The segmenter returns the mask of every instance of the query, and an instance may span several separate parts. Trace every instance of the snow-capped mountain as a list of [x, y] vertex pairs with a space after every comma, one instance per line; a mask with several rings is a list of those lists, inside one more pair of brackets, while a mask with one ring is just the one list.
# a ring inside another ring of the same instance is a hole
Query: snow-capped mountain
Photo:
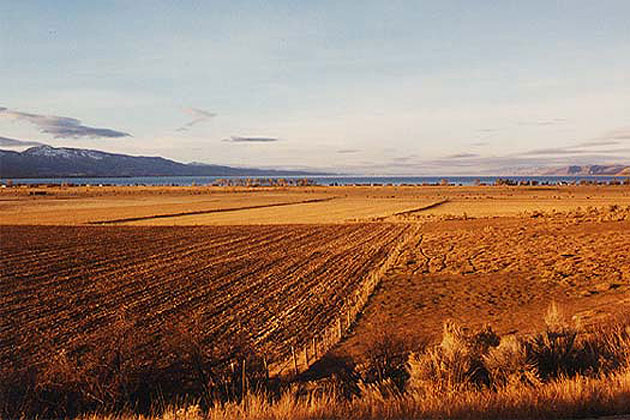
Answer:
[[313, 175], [308, 172], [229, 167], [229, 166], [198, 164], [186, 164], [159, 157], [135, 156], [83, 149], [69, 148], [58, 148], [45, 145], [28, 148], [22, 152], [0, 150], [0, 177], [4, 178], [45, 177], [94, 177], [105, 176], [109, 177], [126, 176], [274, 176], [299, 175]]
[[43, 146], [33, 147], [26, 150], [23, 153], [32, 156], [36, 156], [52, 158], [71, 159], [84, 158], [101, 160], [107, 153], [84, 149], [64, 148], [57, 148], [47, 145], [41, 145]]

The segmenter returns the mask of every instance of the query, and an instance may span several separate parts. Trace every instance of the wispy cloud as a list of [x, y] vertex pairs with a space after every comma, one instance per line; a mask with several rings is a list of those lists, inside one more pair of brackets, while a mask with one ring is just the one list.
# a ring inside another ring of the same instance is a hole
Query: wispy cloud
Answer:
[[421, 165], [429, 173], [468, 173], [507, 174], [520, 172], [524, 170], [532, 170], [538, 168], [548, 168], [557, 166], [599, 164], [624, 163], [622, 159], [617, 156], [606, 154], [600, 154], [596, 152], [589, 154], [570, 155], [564, 154], [535, 155], [519, 154], [500, 156], [481, 156], [476, 158], [464, 159], [441, 159], [425, 162]]
[[519, 125], [540, 126], [548, 126], [562, 124], [566, 123], [568, 120], [565, 118], [552, 118], [548, 119], [545, 119], [529, 121], [527, 120], [518, 122]]
[[601, 150], [583, 149], [572, 147], [565, 148], [551, 148], [537, 149], [528, 151], [521, 154], [523, 156], [533, 156], [556, 155], [581, 155], [597, 153], [598, 154], [615, 154], [619, 152], [619, 149], [611, 150]]
[[391, 162], [396, 165], [398, 165], [410, 162], [416, 162], [420, 160], [420, 158], [418, 154], [412, 153], [402, 155], [391, 158]]
[[188, 131], [192, 127], [198, 124], [203, 123], [217, 116], [216, 113], [197, 108], [188, 108], [183, 111], [193, 117], [193, 119], [187, 123], [176, 129], [176, 131], [183, 132]]
[[360, 149], [339, 149], [341, 150], [337, 150], [336, 153], [341, 154], [350, 154], [362, 152], [361, 151]]
[[608, 133], [607, 138], [611, 139], [620, 140], [630, 140], [630, 128], [626, 129], [622, 129], [616, 130], [610, 133]]
[[476, 130], [476, 134], [477, 133], [475, 142], [471, 143], [471, 146], [475, 147], [486, 146], [489, 144], [489, 140], [497, 136], [497, 134], [501, 131], [499, 128], [491, 127], [483, 127], [485, 128], [480, 128]]
[[583, 142], [577, 144], [576, 147], [585, 147], [604, 146], [608, 146], [619, 145], [622, 143], [621, 142], [617, 140], [599, 139], [594, 139], [596, 140], [592, 140]]
[[405, 163], [411, 161], [415, 160], [415, 157], [411, 156], [398, 156], [400, 157], [395, 157], [390, 160], [395, 164]]
[[268, 137], [249, 137], [233, 136], [229, 138], [222, 140], [223, 142], [238, 143], [268, 143], [280, 141], [278, 138]]
[[56, 138], [116, 138], [129, 137], [132, 135], [125, 132], [104, 128], [99, 128], [82, 125], [81, 120], [74, 118], [50, 115], [44, 115], [21, 112], [4, 107], [0, 107], [0, 118], [4, 118], [27, 122], [34, 125], [43, 133], [50, 134]]
[[[624, 129], [619, 129], [607, 132], [601, 136], [576, 144], [574, 148], [586, 148], [604, 146], [618, 146], [623, 144], [625, 140], [630, 140], [630, 131], [629, 127]], [[614, 149], [611, 149], [611, 153], [615, 151]]]
[[526, 150], [504, 154], [476, 153], [464, 149], [459, 152], [434, 159], [411, 158], [407, 155], [396, 157], [385, 162], [375, 162], [369, 163], [357, 162], [347, 166], [354, 172], [361, 173], [378, 173], [428, 175], [471, 175], [475, 174], [482, 175], [535, 174], [553, 168], [575, 165], [617, 165], [624, 166], [630, 164], [630, 141], [623, 140], [630, 140], [630, 127], [607, 132], [596, 138], [571, 144]]
[[466, 159], [478, 157], [479, 155], [475, 153], [456, 153], [458, 154], [454, 154], [446, 156], [445, 159]]
[[538, 169], [571, 165], [606, 164], [627, 164], [630, 153], [630, 147], [605, 147], [609, 146], [618, 146], [624, 143], [618, 138], [625, 138], [629, 131], [617, 130], [597, 138], [572, 145], [533, 149], [501, 156], [487, 156], [471, 153], [458, 153], [438, 159], [422, 162], [422, 168], [429, 172], [456, 173], [482, 173], [493, 174], [530, 173]]
[[37, 146], [42, 145], [44, 144], [39, 142], [28, 140], [21, 140], [5, 137], [0, 136], [0, 147], [8, 147], [31, 146]]

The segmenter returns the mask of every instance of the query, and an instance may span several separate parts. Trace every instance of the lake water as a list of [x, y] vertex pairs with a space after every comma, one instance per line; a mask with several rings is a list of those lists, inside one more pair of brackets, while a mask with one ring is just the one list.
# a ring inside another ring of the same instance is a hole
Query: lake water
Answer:
[[[463, 185], [474, 185], [478, 183], [492, 184], [498, 179], [508, 179], [516, 182], [527, 181], [536, 181], [540, 184], [556, 184], [573, 183], [582, 181], [605, 182], [615, 181], [622, 182], [628, 178], [607, 176], [457, 176], [438, 176], [434, 177], [422, 176], [418, 177], [410, 176], [297, 176], [293, 177], [273, 177], [288, 179], [307, 179], [319, 185], [354, 185], [391, 184], [395, 185], [408, 184], [418, 185], [427, 184], [438, 184], [446, 179], [450, 184]], [[13, 184], [60, 184], [64, 183], [78, 185], [119, 185], [123, 186], [132, 185], [166, 186], [171, 185], [181, 186], [202, 185], [210, 185], [220, 179], [266, 179], [262, 177], [177, 176], [157, 176], [155, 177], [87, 177], [65, 178], [33, 178], [13, 179]], [[0, 184], [6, 184], [8, 179], [0, 179]]]

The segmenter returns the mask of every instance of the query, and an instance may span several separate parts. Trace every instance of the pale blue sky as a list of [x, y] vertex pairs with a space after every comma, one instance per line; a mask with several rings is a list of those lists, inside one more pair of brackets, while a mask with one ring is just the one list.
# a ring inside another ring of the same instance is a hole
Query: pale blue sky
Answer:
[[[228, 1], [162, 1], [0, 1], [0, 108], [0, 137], [135, 154], [159, 155], [179, 160], [265, 167], [304, 167], [370, 174], [433, 174], [498, 172], [520, 167], [586, 163], [630, 162], [630, 1], [620, 1]], [[78, 119], [69, 123], [56, 116]]]

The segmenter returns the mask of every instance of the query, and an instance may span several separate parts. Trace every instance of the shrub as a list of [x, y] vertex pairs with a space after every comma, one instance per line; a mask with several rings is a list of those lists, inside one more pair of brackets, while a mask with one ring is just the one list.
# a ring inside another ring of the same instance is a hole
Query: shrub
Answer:
[[498, 346], [490, 348], [483, 358], [484, 365], [488, 371], [492, 385], [496, 387], [506, 386], [511, 384], [526, 383], [532, 385], [539, 384], [540, 381], [536, 375], [532, 373], [532, 367], [528, 360], [526, 348], [522, 341], [512, 334], [507, 336], [502, 337]]
[[600, 340], [590, 340], [583, 333], [580, 337], [577, 327], [568, 325], [563, 314], [554, 301], [548, 309], [544, 318], [546, 326], [545, 330], [525, 341], [528, 362], [534, 369], [537, 376], [542, 380], [548, 380], [552, 378], [571, 377], [577, 374], [593, 374], [599, 372], [602, 349]]
[[437, 346], [428, 350], [424, 353], [412, 353], [409, 358], [408, 364], [410, 379], [409, 384], [411, 388], [430, 387], [441, 389], [453, 389], [464, 388], [470, 385], [479, 386], [490, 385], [490, 375], [483, 362], [483, 358], [488, 352], [490, 348], [496, 347], [499, 343], [499, 338], [489, 326], [469, 335], [460, 326], [448, 320], [444, 325], [444, 330], [441, 343]]
[[400, 390], [402, 391], [409, 376], [406, 366], [409, 350], [409, 346], [404, 340], [397, 336], [379, 329], [379, 332], [373, 337], [365, 353], [365, 362], [362, 367], [361, 372], [361, 379], [367, 383], [378, 383], [390, 380]]

